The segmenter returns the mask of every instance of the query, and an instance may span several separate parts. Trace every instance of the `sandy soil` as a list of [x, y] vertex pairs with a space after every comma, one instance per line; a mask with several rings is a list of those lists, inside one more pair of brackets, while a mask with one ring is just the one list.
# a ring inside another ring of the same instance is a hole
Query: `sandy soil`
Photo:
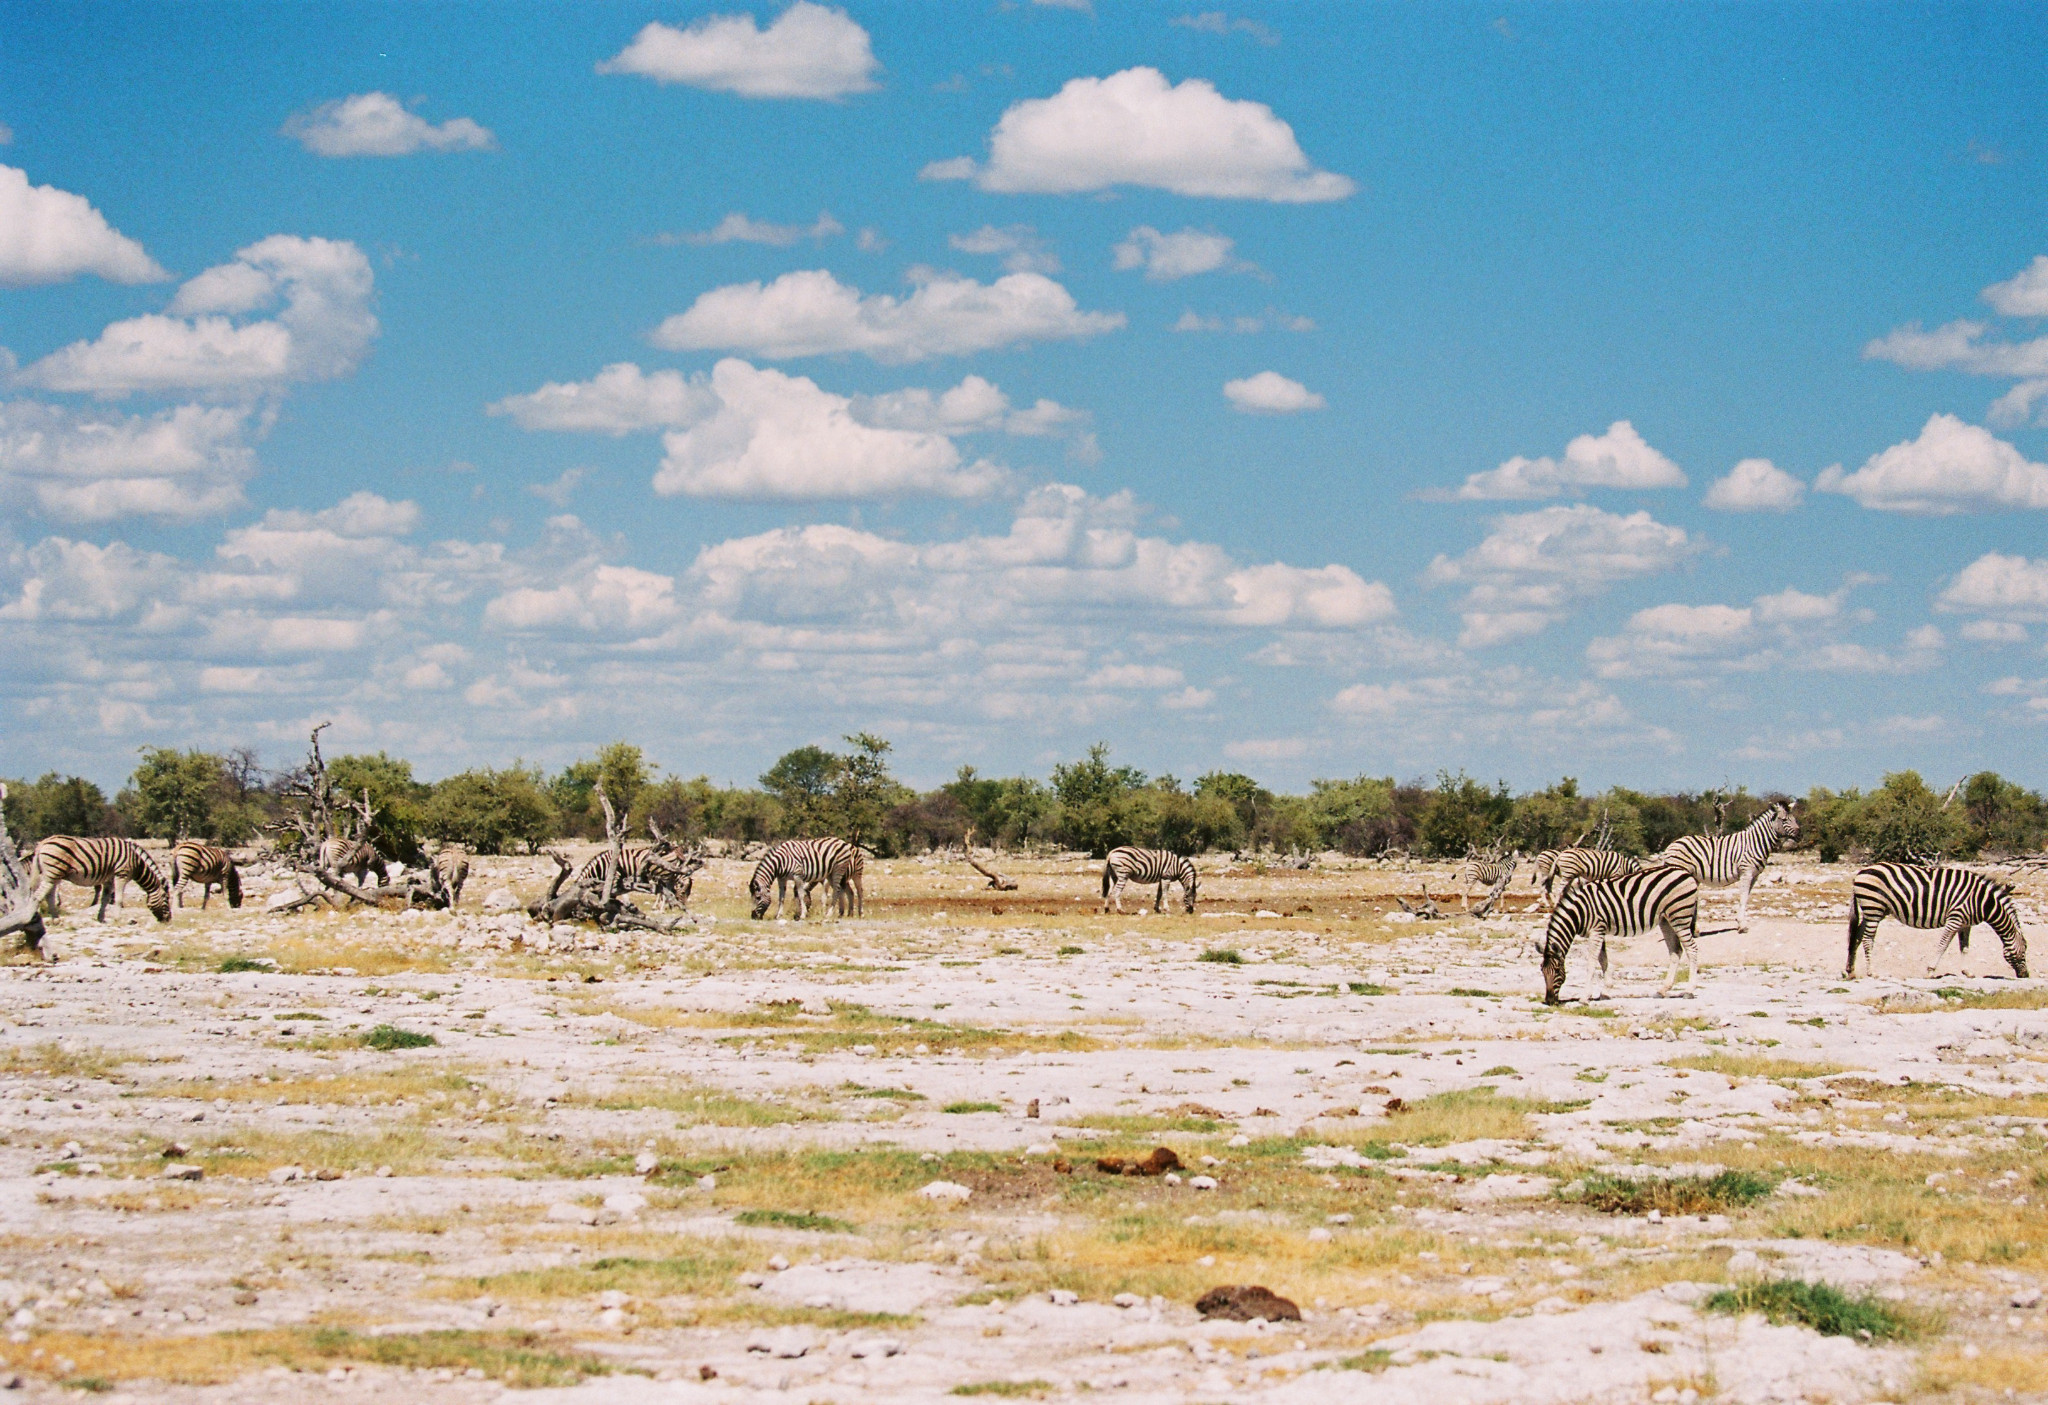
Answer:
[[[672, 936], [608, 936], [484, 910], [495, 892], [537, 893], [545, 864], [483, 859], [457, 914], [264, 912], [279, 878], [253, 878], [244, 909], [183, 910], [164, 928], [135, 905], [97, 925], [69, 889], [50, 964], [0, 967], [0, 1287], [18, 1399], [241, 1400], [865, 1401], [1101, 1393], [1134, 1401], [1878, 1400], [2048, 1398], [2047, 990], [2010, 977], [1988, 931], [1927, 980], [1932, 934], [1885, 928], [1874, 979], [1840, 980], [1848, 867], [1781, 863], [1753, 897], [1751, 931], [1705, 936], [1701, 982], [1660, 1000], [1661, 944], [1622, 943], [1602, 1006], [1541, 1007], [1526, 887], [1505, 919], [1413, 922], [1392, 901], [1449, 889], [1448, 871], [1348, 865], [1331, 857], [1308, 872], [1207, 866], [1200, 913], [1096, 915], [1096, 867], [1077, 859], [1003, 863], [1022, 889], [994, 894], [963, 866], [912, 860], [875, 864], [863, 920], [746, 922], [740, 864], [719, 861], [698, 882], [695, 925]], [[1891, 1302], [1919, 1324], [1911, 1339], [1869, 1342], [1707, 1307], [1716, 1290], [1790, 1276]], [[1770, 1194], [1693, 1213], [1605, 1213], [1574, 1198], [1603, 1174], [1684, 1180], [1728, 1168], [1764, 1175]], [[1261, 1283], [1300, 1302], [1301, 1323], [1201, 1322], [1192, 1301], [1222, 1283]], [[1162, 1146], [1185, 1163], [1173, 1180], [1103, 1175], [1094, 1160]], [[364, 1047], [380, 1025], [435, 1039], [423, 1048]], [[2036, 943], [2047, 930], [2038, 883], [2021, 908]], [[1733, 926], [1733, 894], [1710, 895], [1706, 927]]]

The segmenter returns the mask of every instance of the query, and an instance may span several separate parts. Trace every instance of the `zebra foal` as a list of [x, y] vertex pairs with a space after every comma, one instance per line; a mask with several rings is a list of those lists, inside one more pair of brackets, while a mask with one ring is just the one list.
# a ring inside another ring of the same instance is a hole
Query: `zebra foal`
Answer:
[[821, 882], [827, 886], [837, 916], [861, 916], [864, 910], [864, 854], [860, 848], [835, 836], [784, 840], [771, 847], [759, 860], [749, 881], [753, 918], [759, 920], [767, 914], [772, 894], [777, 920], [781, 917], [785, 892], [793, 888], [797, 919], [802, 922], [808, 915], [811, 893]]
[[1788, 806], [1778, 802], [1736, 834], [1719, 836], [1691, 835], [1672, 841], [1654, 862], [1689, 871], [1702, 887], [1721, 888], [1741, 881], [1737, 932], [1747, 932], [1747, 904], [1754, 884], [1776, 849], [1798, 834], [1798, 825]]
[[2027, 978], [2026, 941], [2012, 901], [2013, 885], [1969, 869], [1886, 862], [1863, 867], [1853, 879], [1848, 928], [1848, 950], [1844, 978], [1854, 979], [1859, 944], [1864, 952], [1865, 975], [1873, 973], [1875, 933], [1882, 920], [1893, 918], [1912, 928], [1940, 928], [1942, 937], [1926, 974], [1935, 975], [1952, 941], [1959, 940], [1966, 953], [1970, 931], [1977, 923], [1989, 924], [2000, 937], [2007, 962], [2017, 977]]
[[242, 887], [237, 866], [228, 851], [221, 847], [194, 840], [184, 840], [175, 844], [171, 852], [170, 883], [174, 899], [182, 906], [182, 891], [187, 882], [197, 881], [202, 887], [202, 910], [206, 909], [214, 887], [221, 888], [231, 908], [240, 908], [242, 901]]
[[126, 838], [49, 836], [37, 844], [32, 862], [38, 875], [35, 900], [54, 916], [59, 912], [56, 891], [59, 881], [95, 890], [100, 902], [95, 920], [103, 921], [108, 904], [115, 899], [120, 884], [131, 880], [144, 890], [151, 913], [160, 922], [171, 921], [170, 886], [151, 858], [137, 845]]
[[1699, 884], [1687, 871], [1660, 866], [1602, 881], [1582, 880], [1569, 883], [1561, 892], [1546, 925], [1540, 949], [1545, 1004], [1557, 1005], [1566, 974], [1566, 957], [1580, 936], [1598, 939], [1598, 974], [1592, 999], [1603, 999], [1608, 963], [1608, 937], [1626, 938], [1656, 928], [1662, 931], [1671, 960], [1660, 995], [1674, 987], [1682, 954], [1690, 981], [1696, 981]]
[[1131, 883], [1156, 884], [1154, 911], [1162, 911], [1165, 888], [1170, 883], [1180, 885], [1184, 911], [1192, 913], [1195, 909], [1198, 893], [1198, 872], [1192, 859], [1166, 851], [1124, 846], [1111, 850], [1105, 861], [1102, 879], [1102, 913], [1109, 913], [1113, 901], [1117, 912], [1122, 913], [1121, 899], [1126, 886]]

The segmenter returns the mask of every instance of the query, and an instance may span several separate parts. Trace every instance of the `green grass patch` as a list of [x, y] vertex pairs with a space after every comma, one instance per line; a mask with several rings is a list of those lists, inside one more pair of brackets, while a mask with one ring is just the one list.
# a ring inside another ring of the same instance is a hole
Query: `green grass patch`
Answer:
[[284, 1021], [326, 1021], [326, 1016], [310, 1011], [293, 1011], [273, 1015], [273, 1020]]
[[1767, 1055], [1716, 1053], [1682, 1057], [1665, 1061], [1667, 1067], [1718, 1073], [1730, 1078], [1757, 1077], [1772, 1079], [1797, 1079], [1821, 1077], [1854, 1071], [1850, 1066], [1831, 1062], [1813, 1062], [1785, 1059]]
[[361, 1037], [361, 1043], [372, 1050], [387, 1051], [434, 1046], [439, 1042], [433, 1035], [416, 1032], [389, 1025], [379, 1025]]
[[277, 969], [276, 961], [249, 958], [237, 955], [229, 957], [220, 962], [217, 968], [219, 973], [267, 972], [275, 973]]
[[1084, 948], [1073, 945], [1066, 945], [1059, 948], [1056, 954], [1060, 956], [1067, 956], [1084, 954]]
[[735, 1216], [735, 1223], [743, 1226], [779, 1228], [813, 1232], [850, 1234], [857, 1232], [856, 1227], [845, 1221], [811, 1212], [796, 1212], [773, 1209], [751, 1209], [742, 1211]]
[[1393, 1364], [1392, 1352], [1386, 1349], [1374, 1348], [1359, 1354], [1338, 1359], [1335, 1364], [1339, 1369], [1364, 1371], [1374, 1373], [1383, 1371]]
[[1483, 1072], [1480, 1077], [1511, 1076], [1517, 1075], [1518, 1071], [1514, 1067], [1506, 1065], [1497, 1065]]
[[1500, 998], [1493, 992], [1478, 988], [1456, 987], [1450, 989], [1447, 993], [1452, 996], [1476, 998]]
[[1206, 949], [1197, 959], [1198, 961], [1219, 964], [1240, 965], [1244, 964], [1244, 957], [1235, 949]]
[[943, 1112], [949, 1114], [968, 1114], [994, 1112], [999, 1113], [1003, 1110], [1000, 1103], [988, 1101], [958, 1101], [944, 1105]]
[[906, 1089], [882, 1087], [871, 1087], [848, 1082], [841, 1086], [839, 1091], [853, 1097], [908, 1101], [926, 1101], [925, 1095]]
[[453, 1330], [369, 1336], [338, 1328], [316, 1328], [303, 1338], [303, 1346], [285, 1353], [288, 1365], [308, 1357], [321, 1362], [356, 1362], [416, 1370], [475, 1368], [515, 1389], [573, 1385], [587, 1377], [613, 1374], [615, 1367], [601, 1356], [547, 1346], [537, 1333], [521, 1331], [494, 1333]]
[[1045, 1380], [1033, 1379], [1024, 1381], [990, 1381], [957, 1385], [950, 1390], [949, 1394], [957, 1396], [1025, 1397], [1045, 1394], [1051, 1391], [1052, 1385]]
[[1775, 1324], [1795, 1322], [1822, 1334], [1865, 1340], [1908, 1340], [1923, 1334], [1930, 1324], [1874, 1296], [1850, 1297], [1828, 1284], [1794, 1279], [1783, 1279], [1720, 1291], [1705, 1299], [1706, 1309], [1729, 1313], [1759, 1313]]
[[1755, 1172], [1726, 1169], [1712, 1177], [1630, 1178], [1599, 1172], [1587, 1172], [1567, 1199], [1607, 1213], [1641, 1215], [1654, 1210], [1667, 1214], [1705, 1214], [1746, 1207], [1766, 1198], [1776, 1189], [1776, 1182]]
[[1350, 994], [1365, 996], [1382, 996], [1388, 993], [1385, 987], [1374, 983], [1353, 981], [1346, 984]]
[[1133, 1137], [1145, 1137], [1168, 1131], [1194, 1134], [1210, 1134], [1222, 1131], [1226, 1123], [1197, 1114], [1132, 1115], [1092, 1114], [1069, 1121], [1066, 1125], [1114, 1132]]

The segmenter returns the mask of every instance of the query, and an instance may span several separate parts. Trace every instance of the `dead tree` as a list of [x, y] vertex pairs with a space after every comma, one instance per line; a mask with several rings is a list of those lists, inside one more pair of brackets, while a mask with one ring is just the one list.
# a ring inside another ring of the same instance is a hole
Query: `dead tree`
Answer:
[[1439, 909], [1434, 899], [1429, 896], [1426, 879], [1423, 884], [1421, 903], [1417, 906], [1412, 906], [1397, 894], [1395, 900], [1402, 910], [1411, 914], [1418, 920], [1425, 921], [1445, 920], [1447, 915]]
[[1484, 900], [1473, 912], [1474, 917], [1484, 919], [1492, 912], [1496, 905], [1502, 902], [1513, 877], [1513, 868], [1511, 867], [1502, 873]]
[[[316, 880], [324, 890], [376, 907], [385, 898], [399, 898], [407, 907], [446, 908], [451, 904], [445, 887], [430, 869], [427, 876], [366, 889], [343, 878], [330, 864], [329, 841], [336, 838], [336, 798], [320, 746], [320, 733], [333, 724], [325, 721], [311, 730], [308, 764], [286, 787], [286, 798], [299, 804], [287, 821], [301, 840], [294, 868]], [[372, 825], [375, 811], [366, 787], [360, 802], [349, 796], [340, 801], [356, 820], [354, 837], [361, 838]], [[294, 910], [313, 899], [310, 893], [306, 899], [282, 905], [278, 911]]]
[[983, 865], [974, 858], [972, 847], [973, 832], [970, 830], [963, 841], [963, 856], [967, 864], [987, 879], [987, 886], [991, 889], [999, 891], [1015, 891], [1018, 887], [1017, 882]]
[[0, 783], [0, 939], [20, 934], [26, 947], [30, 952], [42, 955], [41, 943], [45, 933], [44, 919], [36, 900], [36, 885], [33, 875], [21, 862], [5, 824], [4, 811], [6, 787]]
[[568, 881], [575, 866], [557, 849], [543, 851], [558, 865], [547, 896], [527, 908], [529, 916], [538, 921], [555, 922], [591, 921], [607, 930], [629, 929], [671, 933], [683, 919], [666, 920], [650, 917], [625, 898], [623, 850], [625, 826], [599, 782], [595, 792], [605, 816], [608, 850], [612, 858], [599, 891], [590, 893], [582, 884]]

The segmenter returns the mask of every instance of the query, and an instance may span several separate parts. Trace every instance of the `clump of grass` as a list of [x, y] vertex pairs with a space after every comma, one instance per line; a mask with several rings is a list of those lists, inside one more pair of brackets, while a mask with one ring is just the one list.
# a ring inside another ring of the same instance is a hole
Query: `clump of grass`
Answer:
[[949, 1114], [967, 1114], [991, 1112], [1002, 1112], [1001, 1103], [986, 1101], [958, 1101], [945, 1105], [942, 1111]]
[[1529, 1136], [1528, 1115], [1573, 1110], [1585, 1103], [1555, 1103], [1499, 1096], [1490, 1086], [1438, 1093], [1406, 1104], [1391, 1114], [1372, 1140], [1427, 1146], [1481, 1139], [1517, 1140]]
[[1759, 1054], [1714, 1053], [1688, 1056], [1665, 1061], [1667, 1067], [1718, 1073], [1731, 1078], [1750, 1077], [1773, 1079], [1822, 1077], [1852, 1071], [1850, 1066], [1825, 1061], [1811, 1062], [1785, 1059]]
[[251, 972], [276, 973], [277, 963], [271, 960], [250, 958], [236, 954], [221, 961], [217, 969], [219, 973], [225, 974]]
[[777, 1228], [829, 1233], [856, 1233], [855, 1226], [845, 1221], [812, 1212], [796, 1212], [774, 1209], [752, 1209], [742, 1211], [735, 1216], [735, 1222], [741, 1226]]
[[1932, 992], [1949, 1009], [2048, 1009], [2048, 989], [2037, 988], [1991, 991], [1979, 991], [1961, 987], [1941, 987]]
[[1592, 1171], [1583, 1178], [1576, 1194], [1568, 1198], [1594, 1209], [1613, 1214], [1642, 1215], [1654, 1210], [1667, 1214], [1703, 1214], [1751, 1205], [1769, 1196], [1777, 1188], [1774, 1181], [1751, 1171], [1725, 1170], [1711, 1177], [1630, 1178]]
[[294, 1011], [275, 1014], [272, 1019], [280, 1021], [325, 1021], [327, 1016], [311, 1011]]
[[1067, 956], [1084, 954], [1084, 948], [1073, 945], [1066, 945], [1059, 948], [1056, 954], [1060, 956]]
[[1239, 965], [1244, 964], [1244, 958], [1235, 948], [1207, 949], [1198, 957], [1198, 961], [1220, 964]]
[[[71, 1358], [79, 1372], [64, 1383], [74, 1389], [97, 1390], [101, 1381], [154, 1380], [193, 1385], [221, 1384], [270, 1363], [298, 1370], [320, 1369], [338, 1363], [378, 1364], [419, 1370], [476, 1368], [514, 1388], [574, 1385], [586, 1377], [612, 1374], [618, 1368], [599, 1356], [549, 1345], [536, 1332], [483, 1332], [449, 1330], [370, 1337], [337, 1327], [294, 1327], [148, 1339], [115, 1335], [49, 1333], [36, 1338], [44, 1356]], [[0, 1343], [0, 1359], [15, 1371], [30, 1368], [28, 1348]]]
[[1038, 1379], [1021, 1381], [989, 1381], [957, 1385], [951, 1388], [948, 1394], [959, 1396], [1025, 1397], [1048, 1393], [1053, 1388], [1049, 1382]]
[[96, 1049], [67, 1049], [54, 1040], [29, 1049], [10, 1049], [0, 1053], [0, 1075], [29, 1076], [103, 1078], [113, 1070], [129, 1060], [127, 1056]]
[[1495, 993], [1484, 989], [1463, 987], [1453, 987], [1447, 993], [1452, 996], [1476, 998], [1498, 998]]
[[1359, 1354], [1338, 1359], [1335, 1364], [1340, 1369], [1364, 1371], [1374, 1373], [1383, 1371], [1392, 1365], [1392, 1351], [1381, 1348], [1373, 1348]]
[[1353, 981], [1346, 983], [1350, 994], [1365, 996], [1381, 996], [1388, 993], [1385, 987], [1374, 983]]
[[1868, 1294], [1852, 1298], [1828, 1284], [1794, 1279], [1782, 1279], [1723, 1290], [1708, 1297], [1704, 1305], [1710, 1310], [1731, 1313], [1760, 1313], [1773, 1323], [1796, 1322], [1824, 1335], [1843, 1336], [1869, 1341], [1910, 1339], [1926, 1331], [1926, 1323], [1894, 1306]]
[[1502, 1064], [1489, 1068], [1480, 1077], [1513, 1076], [1519, 1072], [1514, 1067]]
[[384, 1051], [435, 1046], [439, 1041], [432, 1035], [411, 1031], [387, 1024], [377, 1026], [361, 1037], [361, 1043], [367, 1048]]
[[926, 1101], [925, 1096], [912, 1090], [886, 1087], [871, 1087], [858, 1084], [849, 1081], [841, 1086], [840, 1091], [852, 1097], [908, 1101]]

